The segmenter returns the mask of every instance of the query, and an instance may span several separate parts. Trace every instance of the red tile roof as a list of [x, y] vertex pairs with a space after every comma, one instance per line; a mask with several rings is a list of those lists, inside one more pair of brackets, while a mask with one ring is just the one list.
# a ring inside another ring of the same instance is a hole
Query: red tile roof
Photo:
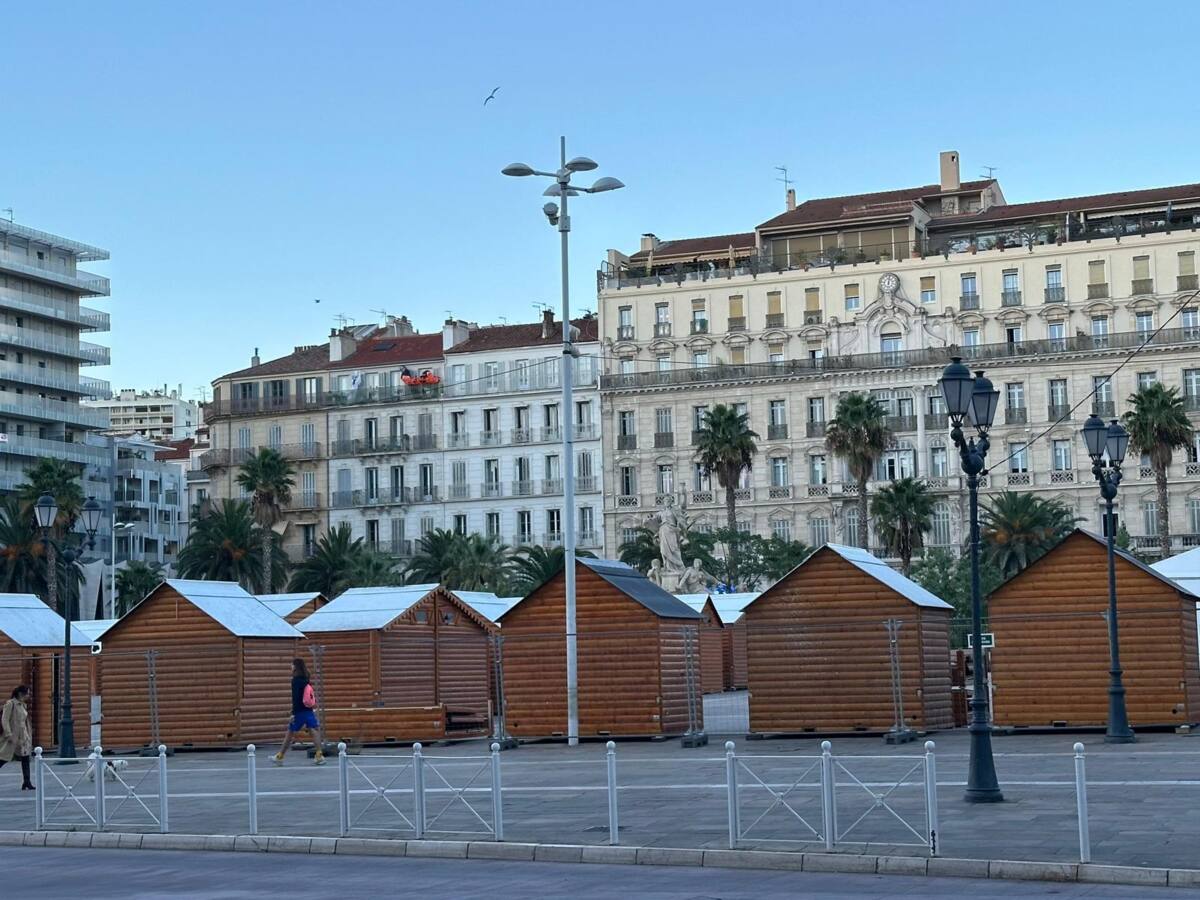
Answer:
[[759, 229], [805, 225], [886, 214], [904, 211], [911, 203], [924, 199], [939, 196], [945, 193], [952, 194], [980, 192], [994, 182], [986, 179], [962, 183], [957, 191], [944, 192], [937, 184], [894, 190], [836, 197], [811, 199], [759, 225]]
[[1122, 208], [1147, 204], [1160, 204], [1170, 201], [1195, 200], [1200, 198], [1200, 183], [1177, 186], [1126, 191], [1095, 195], [994, 206], [975, 214], [941, 217], [931, 220], [932, 227], [969, 223], [999, 221], [1037, 217], [1089, 210], [1118, 210]]
[[[488, 326], [475, 329], [466, 340], [446, 351], [447, 355], [457, 353], [497, 350], [510, 348], [544, 346], [561, 343], [561, 320], [556, 320], [549, 336], [543, 338], [541, 322], [527, 324]], [[598, 341], [598, 318], [594, 317], [573, 319], [572, 324], [579, 328], [579, 342]]]
[[361, 342], [355, 351], [340, 361], [328, 364], [330, 369], [367, 368], [383, 365], [421, 363], [436, 361], [442, 359], [442, 332], [427, 334], [419, 334], [400, 336], [375, 336]]
[[194, 438], [185, 438], [177, 441], [168, 441], [163, 444], [164, 449], [155, 451], [155, 461], [180, 460], [189, 460], [191, 450], [195, 443]]
[[[736, 249], [748, 249], [756, 246], [756, 232], [751, 232], [664, 241], [653, 251], [656, 258], [672, 256], [692, 256], [703, 254], [726, 252], [731, 245]], [[640, 250], [630, 256], [631, 260], [648, 257], [650, 251]]]
[[234, 378], [266, 376], [322, 370], [329, 366], [329, 346], [327, 342], [321, 344], [299, 347], [290, 354], [261, 364], [226, 374], [215, 380]]

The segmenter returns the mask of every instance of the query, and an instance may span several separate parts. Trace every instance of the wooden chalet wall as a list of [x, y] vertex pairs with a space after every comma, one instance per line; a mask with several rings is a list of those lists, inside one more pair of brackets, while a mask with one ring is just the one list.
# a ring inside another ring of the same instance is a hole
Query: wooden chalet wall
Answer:
[[921, 607], [827, 548], [822, 549], [747, 607], [742, 619], [746, 630], [751, 731], [760, 733], [888, 731], [894, 723], [888, 634], [883, 623], [888, 618], [902, 619], [899, 641], [905, 720], [914, 729], [929, 730], [950, 727], [949, 609]]
[[702, 693], [712, 693], [725, 691], [728, 679], [726, 669], [724, 627], [711, 599], [708, 599], [701, 610], [702, 619], [699, 628], [699, 658]]
[[241, 638], [242, 662], [240, 668], [241, 677], [238, 742], [247, 743], [280, 740], [291, 714], [291, 684], [292, 660], [298, 656], [297, 641], [284, 638]]
[[[62, 647], [30, 648], [21, 646], [0, 632], [0, 705], [7, 701], [16, 685], [25, 684], [31, 689], [30, 713], [34, 744], [47, 749], [58, 747], [58, 722], [61, 710], [56, 707], [57, 695], [58, 661], [62, 655]], [[72, 648], [72, 710], [75, 724], [74, 732], [77, 749], [90, 746], [90, 703], [93, 682], [90, 647]]]
[[294, 626], [317, 610], [327, 602], [322, 596], [318, 595], [318, 597], [306, 602], [285, 617], [285, 621]]
[[747, 642], [746, 621], [744, 615], [735, 622], [725, 627], [726, 653], [728, 660], [728, 687], [732, 689], [746, 689], [748, 681], [748, 653]]
[[[1108, 717], [1109, 652], [1106, 613], [1108, 602], [1106, 546], [1090, 535], [1077, 531], [1031, 566], [995, 591], [989, 599], [989, 626], [997, 642], [991, 653], [994, 721], [999, 725], [1042, 726], [1064, 723], [1069, 726], [1105, 725]], [[1200, 666], [1198, 662], [1195, 600], [1133, 562], [1118, 556], [1116, 568], [1121, 659], [1129, 720], [1133, 726], [1176, 725], [1200, 722]]]
[[[682, 628], [695, 629], [699, 620], [661, 618], [580, 563], [576, 580], [580, 736], [677, 734], [687, 730], [687, 714]], [[510, 610], [501, 621], [503, 669], [507, 727], [514, 736], [532, 738], [567, 734], [565, 618], [565, 577], [561, 572]], [[698, 670], [699, 646], [694, 646]]]

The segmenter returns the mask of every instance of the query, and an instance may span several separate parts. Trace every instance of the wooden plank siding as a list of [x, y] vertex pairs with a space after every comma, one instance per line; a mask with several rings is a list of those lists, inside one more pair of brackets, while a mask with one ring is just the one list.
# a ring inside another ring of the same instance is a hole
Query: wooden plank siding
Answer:
[[701, 689], [703, 693], [714, 693], [724, 691], [728, 680], [725, 668], [725, 629], [711, 599], [708, 599], [701, 610], [702, 619], [699, 628], [699, 658]]
[[[1096, 726], [1108, 723], [1109, 652], [1107, 619], [1108, 591], [1106, 548], [1103, 542], [1085, 533], [1076, 531], [1046, 555], [993, 592], [988, 602], [990, 628], [997, 642], [990, 655], [995, 723], [1014, 726]], [[1121, 659], [1129, 719], [1132, 726], [1192, 724], [1200, 720], [1200, 667], [1198, 663], [1195, 600], [1172, 585], [1119, 555], [1116, 564]]]
[[746, 688], [748, 683], [748, 656], [746, 622], [744, 615], [734, 623], [725, 627], [728, 638], [729, 676], [729, 685], [731, 689], [741, 690]]
[[[662, 618], [580, 563], [576, 577], [578, 679], [580, 736], [641, 736], [683, 733], [687, 726], [686, 683], [683, 679], [683, 628], [697, 629], [697, 620]], [[507, 727], [514, 736], [535, 738], [567, 734], [565, 615], [565, 575], [559, 573], [506, 613], [502, 620], [504, 689]], [[692, 652], [699, 654], [698, 642]]]
[[[58, 747], [59, 740], [58, 723], [61, 713], [58, 703], [58, 671], [62, 653], [62, 646], [38, 648], [22, 647], [0, 632], [0, 705], [8, 700], [17, 685], [24, 684], [30, 688], [31, 696], [29, 709], [34, 744], [47, 750]], [[92, 665], [90, 649], [86, 647], [72, 647], [72, 707], [76, 748], [90, 747], [90, 700], [93, 689]]]
[[949, 610], [921, 607], [825, 547], [747, 607], [743, 615], [746, 637], [751, 731], [761, 733], [887, 731], [895, 724], [888, 635], [883, 622], [891, 617], [903, 621], [898, 642], [905, 722], [914, 729], [931, 730], [950, 726]]

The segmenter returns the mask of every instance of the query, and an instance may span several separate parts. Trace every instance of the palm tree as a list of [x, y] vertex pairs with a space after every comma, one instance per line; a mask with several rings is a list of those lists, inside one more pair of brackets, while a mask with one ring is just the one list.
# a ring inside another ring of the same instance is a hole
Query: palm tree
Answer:
[[0, 588], [6, 593], [29, 593], [45, 596], [47, 585], [46, 552], [32, 514], [24, 509], [15, 497], [4, 497], [0, 507]]
[[279, 583], [283, 580], [285, 565], [281, 554], [271, 552], [272, 566], [271, 578], [264, 583], [265, 568], [264, 559], [265, 543], [278, 544], [278, 537], [272, 532], [256, 527], [247, 501], [226, 499], [219, 502], [210, 513], [194, 525], [178, 557], [178, 569], [181, 577], [208, 580], [235, 581], [253, 593], [268, 593], [272, 589], [267, 585]]
[[407, 583], [446, 583], [446, 578], [454, 563], [458, 537], [454, 532], [446, 529], [433, 529], [418, 539], [414, 556], [406, 568], [405, 576]]
[[447, 586], [456, 589], [470, 591], [502, 591], [506, 585], [509, 567], [508, 547], [491, 538], [475, 533], [458, 536], [453, 562], [447, 575]]
[[871, 512], [877, 533], [884, 547], [900, 558], [902, 571], [905, 576], [909, 575], [913, 551], [923, 546], [923, 535], [932, 527], [933, 499], [925, 483], [910, 476], [894, 481], [880, 489], [871, 502]]
[[351, 586], [361, 586], [353, 583], [352, 574], [366, 552], [362, 538], [353, 539], [350, 524], [343, 522], [321, 536], [316, 543], [315, 552], [300, 565], [293, 574], [287, 590], [295, 592], [318, 591], [328, 598], [333, 598]]
[[116, 614], [119, 618], [124, 615], [140, 602], [164, 580], [159, 563], [148, 563], [134, 560], [128, 562], [125, 568], [117, 572], [116, 581], [117, 599]]
[[1187, 417], [1184, 401], [1176, 387], [1166, 387], [1157, 382], [1139, 390], [1128, 398], [1133, 408], [1124, 415], [1124, 424], [1130, 435], [1130, 446], [1135, 452], [1145, 454], [1149, 457], [1156, 481], [1158, 535], [1163, 558], [1170, 554], [1170, 536], [1167, 471], [1172, 462], [1174, 451], [1189, 446], [1193, 439], [1194, 431]]
[[844, 460], [857, 485], [858, 522], [858, 546], [868, 550], [868, 508], [867, 485], [872, 475], [878, 458], [886, 449], [892, 436], [886, 424], [884, 408], [872, 397], [866, 393], [852, 392], [839, 398], [834, 417], [829, 422], [826, 431], [826, 446], [830, 452]]
[[[261, 447], [256, 454], [243, 463], [236, 478], [236, 483], [251, 495], [251, 509], [256, 523], [264, 530], [272, 530], [282, 516], [282, 507], [290, 502], [294, 470], [290, 462], [285, 459], [279, 451], [269, 447]], [[268, 591], [272, 590], [276, 582], [273, 577], [275, 567], [273, 561], [275, 540], [266, 540], [263, 545], [263, 583]]]
[[[525, 596], [559, 572], [564, 567], [565, 551], [561, 546], [549, 548], [539, 545], [527, 545], [516, 548], [510, 556], [509, 565], [509, 577], [506, 589], [514, 595]], [[586, 550], [576, 550], [576, 557], [594, 558], [594, 554]]]
[[[34, 517], [33, 506], [41, 495], [47, 493], [54, 497], [58, 510], [47, 545], [47, 569], [58, 574], [47, 582], [47, 598], [51, 607], [57, 607], [60, 612], [71, 609], [70, 618], [75, 618], [70, 592], [68, 576], [58, 562], [58, 544], [73, 530], [83, 506], [84, 497], [80, 481], [81, 467], [56, 459], [47, 457], [41, 459], [24, 473], [27, 481], [16, 488], [25, 516]], [[62, 591], [62, 602], [57, 598]]]
[[998, 569], [1005, 578], [1015, 575], [1044, 554], [1073, 530], [1079, 518], [1059, 499], [1039, 497], [1029, 492], [1004, 491], [989, 499], [980, 514], [981, 537], [985, 558]]
[[346, 587], [382, 587], [403, 585], [405, 576], [397, 568], [395, 561], [387, 555], [364, 548], [353, 560], [348, 574]]
[[736, 530], [736, 490], [743, 471], [751, 469], [757, 449], [755, 440], [760, 436], [749, 427], [748, 415], [737, 411], [733, 406], [719, 404], [706, 412], [696, 437], [696, 458], [707, 477], [716, 476], [719, 484], [725, 490], [726, 526]]

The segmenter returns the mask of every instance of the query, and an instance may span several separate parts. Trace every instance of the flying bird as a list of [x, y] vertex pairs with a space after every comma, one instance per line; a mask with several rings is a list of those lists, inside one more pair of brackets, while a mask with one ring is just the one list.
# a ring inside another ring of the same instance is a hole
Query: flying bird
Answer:
[[500, 88], [498, 85], [484, 101], [482, 105], [486, 106], [488, 102], [494, 99], [496, 95]]

